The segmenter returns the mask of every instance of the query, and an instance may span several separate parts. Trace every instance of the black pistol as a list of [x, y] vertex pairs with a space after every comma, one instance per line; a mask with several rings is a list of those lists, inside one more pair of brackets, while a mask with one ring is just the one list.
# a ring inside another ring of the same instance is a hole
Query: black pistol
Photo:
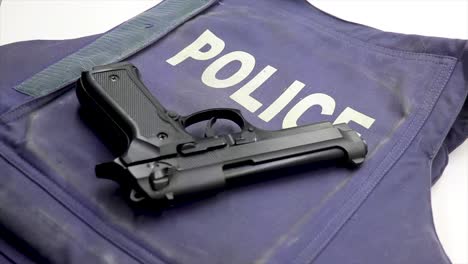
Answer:
[[[108, 147], [116, 151], [119, 156], [113, 161], [97, 165], [95, 169], [97, 178], [106, 178], [118, 182], [121, 186], [130, 190], [130, 198], [135, 201], [150, 199], [169, 202], [193, 195], [222, 190], [232, 180], [243, 178], [249, 180], [260, 174], [279, 169], [329, 160], [357, 165], [363, 162], [367, 152], [367, 146], [358, 133], [352, 130], [345, 124], [332, 125], [329, 121], [275, 131], [261, 130], [246, 121], [238, 109], [220, 108], [205, 110], [186, 116], [181, 116], [174, 112], [166, 110], [152, 95], [140, 79], [137, 67], [125, 62], [96, 67], [89, 71], [83, 73], [77, 84], [76, 92], [82, 109], [91, 117], [93, 129], [104, 131]], [[217, 119], [227, 119], [238, 125], [241, 131], [217, 136], [212, 129]], [[194, 136], [186, 131], [187, 126], [206, 121], [207, 125], [204, 137]]]

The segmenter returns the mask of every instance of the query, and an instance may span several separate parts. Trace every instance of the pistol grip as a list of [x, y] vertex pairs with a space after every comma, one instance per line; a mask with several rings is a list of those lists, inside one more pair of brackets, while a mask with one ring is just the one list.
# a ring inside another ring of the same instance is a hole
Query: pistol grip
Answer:
[[[127, 142], [118, 142], [125, 146], [127, 153], [127, 162], [140, 160], [146, 156], [158, 156], [159, 149], [162, 145], [190, 137], [181, 127], [179, 123], [170, 118], [163, 106], [155, 99], [139, 78], [138, 69], [130, 63], [117, 63], [103, 66], [95, 67], [90, 71], [83, 73], [78, 83], [77, 94], [82, 106], [90, 108], [92, 113], [101, 113], [90, 117], [96, 119], [94, 123], [102, 126], [112, 124], [112, 130], [108, 133], [119, 133], [118, 138]], [[139, 153], [137, 157], [128, 157], [129, 153]], [[138, 150], [132, 151], [130, 147], [134, 145]]]

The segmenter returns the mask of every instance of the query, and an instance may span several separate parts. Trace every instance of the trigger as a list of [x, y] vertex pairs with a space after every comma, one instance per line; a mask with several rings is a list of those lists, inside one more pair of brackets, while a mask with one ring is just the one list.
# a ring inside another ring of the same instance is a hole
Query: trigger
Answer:
[[217, 119], [216, 117], [212, 117], [207, 123], [205, 130], [204, 137], [207, 138], [216, 136], [214, 134], [213, 125], [216, 123]]
[[139, 202], [144, 200], [146, 198], [133, 189], [130, 192], [130, 200], [134, 202]]

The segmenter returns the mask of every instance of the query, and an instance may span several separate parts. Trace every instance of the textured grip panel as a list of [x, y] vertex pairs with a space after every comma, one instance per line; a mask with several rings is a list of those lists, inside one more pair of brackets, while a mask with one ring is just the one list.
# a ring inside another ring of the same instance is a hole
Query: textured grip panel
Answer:
[[162, 132], [168, 133], [171, 129], [168, 123], [161, 119], [158, 114], [158, 110], [151, 100], [141, 89], [147, 89], [144, 87], [138, 86], [130, 77], [126, 70], [122, 69], [122, 70], [109, 71], [93, 73], [93, 77], [100, 85], [105, 93], [118, 105], [123, 109], [126, 113], [136, 124], [141, 135], [147, 138], [153, 138]]

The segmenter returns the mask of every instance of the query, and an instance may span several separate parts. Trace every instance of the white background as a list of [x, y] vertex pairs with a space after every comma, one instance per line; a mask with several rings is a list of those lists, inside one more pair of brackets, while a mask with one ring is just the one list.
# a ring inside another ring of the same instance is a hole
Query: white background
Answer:
[[[0, 0], [0, 45], [24, 40], [39, 39], [57, 39], [74, 38], [103, 32], [157, 4], [160, 0], [42, 0]], [[378, 28], [387, 31], [443, 37], [468, 39], [468, 0], [392, 0], [309, 0], [315, 6], [333, 15], [343, 19]], [[437, 232], [446, 252], [454, 263], [468, 264], [468, 140], [450, 155], [450, 162], [439, 182], [432, 189], [432, 199], [434, 219]]]

